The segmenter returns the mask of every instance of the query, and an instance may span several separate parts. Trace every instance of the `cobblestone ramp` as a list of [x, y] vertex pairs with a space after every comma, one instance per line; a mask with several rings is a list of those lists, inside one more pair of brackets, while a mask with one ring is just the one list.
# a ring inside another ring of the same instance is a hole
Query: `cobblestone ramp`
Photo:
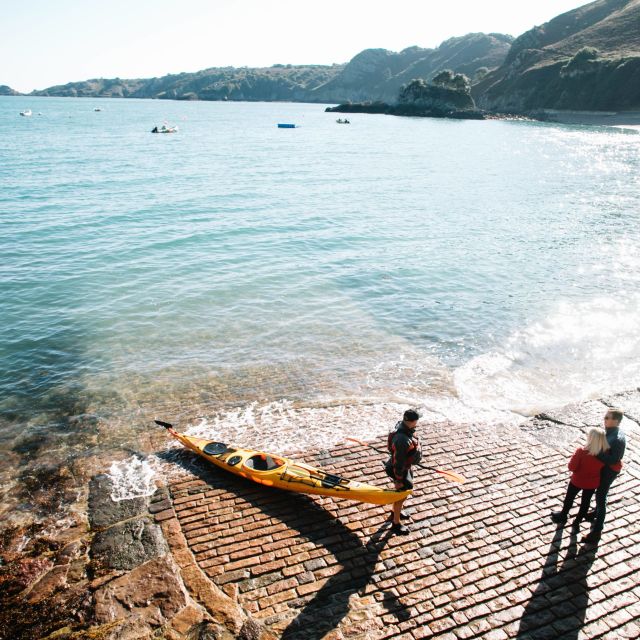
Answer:
[[[371, 640], [395, 638], [566, 640], [640, 638], [640, 486], [638, 425], [626, 419], [629, 442], [626, 467], [610, 494], [610, 510], [600, 547], [584, 546], [569, 528], [557, 528], [549, 519], [550, 510], [559, 508], [567, 485], [567, 459], [584, 437], [577, 423], [549, 417], [518, 427], [423, 425], [421, 432], [426, 462], [464, 474], [468, 481], [460, 486], [424, 469], [419, 472], [414, 495], [405, 503], [413, 518], [410, 536], [390, 536], [389, 508], [265, 489], [202, 463], [170, 488], [172, 508], [155, 515], [161, 520], [176, 519], [201, 570], [277, 637], [294, 640], [355, 638]], [[357, 445], [345, 445], [296, 457], [337, 474], [388, 487], [380, 453]]]

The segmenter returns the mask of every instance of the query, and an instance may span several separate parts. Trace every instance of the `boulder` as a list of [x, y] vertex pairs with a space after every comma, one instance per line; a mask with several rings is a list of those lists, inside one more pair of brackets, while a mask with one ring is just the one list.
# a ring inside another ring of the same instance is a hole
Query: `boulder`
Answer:
[[149, 497], [140, 497], [127, 500], [116, 501], [112, 500], [111, 496], [113, 485], [111, 478], [105, 474], [100, 474], [91, 480], [89, 488], [89, 521], [92, 529], [104, 529], [116, 523], [147, 513]]
[[122, 618], [139, 617], [151, 628], [156, 628], [168, 623], [173, 617], [187, 605], [187, 597], [177, 573], [178, 569], [169, 555], [152, 560], [138, 567], [129, 573], [113, 580], [99, 588], [94, 595], [96, 621], [101, 624], [115, 621]]
[[141, 517], [115, 525], [104, 531], [97, 532], [91, 546], [91, 556], [94, 570], [98, 573], [110, 570], [130, 570], [152, 559], [167, 553], [168, 549], [160, 528], [146, 517]]

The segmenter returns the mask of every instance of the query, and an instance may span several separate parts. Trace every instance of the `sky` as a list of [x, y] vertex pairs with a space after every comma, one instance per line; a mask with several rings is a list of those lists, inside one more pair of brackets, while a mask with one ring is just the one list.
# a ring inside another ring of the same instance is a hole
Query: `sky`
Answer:
[[583, 0], [466, 0], [436, 2], [425, 0], [343, 0], [114, 0], [3, 0], [0, 28], [0, 83], [22, 92], [93, 78], [146, 78], [221, 66], [265, 67], [275, 64], [329, 64], [346, 62], [366, 48], [383, 48], [398, 52], [410, 46], [435, 47], [448, 38], [474, 32], [498, 32], [516, 36], [565, 12], [588, 3]]

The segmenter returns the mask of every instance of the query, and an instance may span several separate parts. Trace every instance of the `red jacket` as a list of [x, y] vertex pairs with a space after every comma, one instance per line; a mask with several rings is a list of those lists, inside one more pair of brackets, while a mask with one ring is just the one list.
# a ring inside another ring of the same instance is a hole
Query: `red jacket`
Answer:
[[598, 488], [600, 481], [600, 472], [604, 464], [594, 456], [588, 453], [588, 451], [581, 447], [576, 450], [568, 464], [569, 470], [573, 472], [571, 478], [571, 483], [582, 489], [594, 489]]

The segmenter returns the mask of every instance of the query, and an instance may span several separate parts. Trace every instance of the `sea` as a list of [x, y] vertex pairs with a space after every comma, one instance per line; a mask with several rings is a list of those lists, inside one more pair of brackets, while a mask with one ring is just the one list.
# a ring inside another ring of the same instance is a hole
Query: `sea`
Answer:
[[[120, 479], [121, 498], [150, 492], [158, 475], [170, 473], [171, 461], [158, 455], [171, 445], [154, 418], [173, 423], [177, 429], [234, 444], [285, 452], [331, 446], [349, 436], [368, 439], [387, 432], [407, 407], [419, 408], [425, 423], [517, 423], [540, 412], [640, 385], [640, 137], [638, 128], [569, 125], [513, 120], [468, 121], [352, 114], [344, 125], [321, 104], [212, 102], [70, 98], [0, 97], [0, 453], [6, 462], [0, 474], [4, 509], [30, 511], [29, 486], [39, 469], [75, 467], [84, 460]], [[162, 123], [179, 127], [175, 134], [152, 134]]]

